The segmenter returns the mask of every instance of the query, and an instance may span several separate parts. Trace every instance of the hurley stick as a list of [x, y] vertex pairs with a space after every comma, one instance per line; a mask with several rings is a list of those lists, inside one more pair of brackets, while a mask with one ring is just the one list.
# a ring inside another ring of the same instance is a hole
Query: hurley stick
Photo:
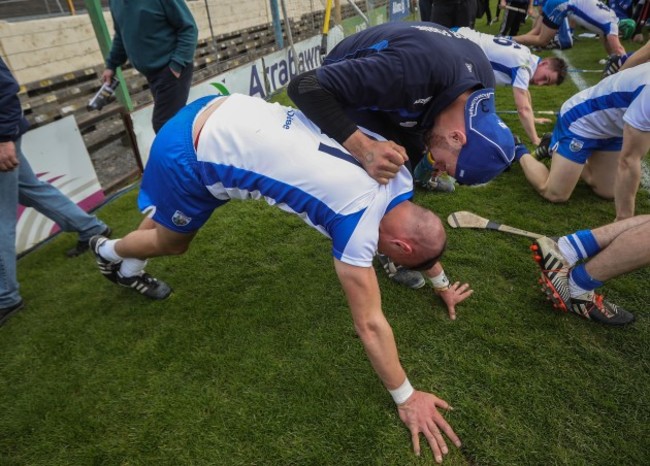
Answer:
[[452, 228], [465, 228], [486, 229], [495, 230], [507, 233], [519, 235], [535, 239], [542, 237], [543, 235], [523, 230], [506, 225], [501, 224], [487, 219], [468, 211], [459, 211], [449, 215], [447, 221]]

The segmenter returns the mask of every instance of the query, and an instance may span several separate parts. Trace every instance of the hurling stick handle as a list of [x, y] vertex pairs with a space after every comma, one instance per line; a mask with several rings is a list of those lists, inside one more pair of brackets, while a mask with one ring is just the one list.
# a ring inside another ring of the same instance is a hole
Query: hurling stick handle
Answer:
[[543, 237], [542, 235], [513, 227], [506, 225], [501, 224], [491, 221], [489, 221], [486, 227], [487, 229], [491, 229], [507, 233], [528, 237], [533, 239], [537, 239]]

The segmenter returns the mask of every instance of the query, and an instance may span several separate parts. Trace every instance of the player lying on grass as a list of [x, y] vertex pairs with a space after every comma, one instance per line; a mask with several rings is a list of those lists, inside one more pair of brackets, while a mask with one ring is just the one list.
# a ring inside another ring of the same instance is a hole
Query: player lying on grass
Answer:
[[650, 214], [630, 218], [591, 230], [583, 230], [561, 237], [557, 243], [549, 238], [539, 238], [531, 247], [535, 253], [534, 257], [542, 269], [542, 286], [557, 308], [575, 313], [582, 317], [609, 325], [624, 325], [634, 321], [634, 316], [623, 308], [605, 300], [593, 291], [606, 281], [650, 264]]
[[516, 155], [528, 180], [543, 197], [553, 202], [563, 202], [569, 199], [579, 179], [583, 179], [601, 197], [615, 200], [617, 221], [633, 216], [635, 211], [635, 199], [640, 181], [641, 161], [650, 148], [650, 62], [621, 72], [604, 79], [594, 86], [578, 93], [563, 104], [550, 141], [549, 150], [544, 146], [538, 147], [535, 153], [538, 158], [552, 155], [550, 169], [518, 145]]
[[530, 85], [542, 86], [551, 85], [560, 85], [565, 79], [567, 72], [567, 64], [563, 59], [556, 57], [541, 58], [532, 54], [529, 48], [506, 38], [479, 32], [469, 28], [452, 28], [452, 30], [480, 46], [489, 60], [494, 72], [496, 84], [503, 86], [511, 86], [520, 122], [531, 142], [536, 146], [540, 144], [541, 140], [537, 133], [535, 124], [551, 123], [551, 119], [534, 117], [531, 95], [528, 89]]
[[[373, 367], [397, 404], [400, 417], [411, 431], [414, 450], [419, 454], [419, 433], [424, 433], [438, 462], [448, 451], [443, 434], [459, 447], [459, 439], [437, 409], [448, 409], [448, 404], [435, 396], [412, 388], [400, 363], [392, 330], [382, 311], [379, 286], [371, 263], [377, 249], [398, 263], [424, 272], [446, 304], [451, 318], [455, 318], [455, 307], [472, 293], [467, 284], [449, 283], [439, 262], [446, 243], [446, 235], [440, 219], [431, 212], [412, 203], [413, 179], [405, 166], [385, 185], [373, 180], [353, 157], [297, 110], [243, 95], [226, 97], [205, 97], [187, 106], [163, 127], [155, 139], [144, 174], [138, 200], [139, 208], [152, 219], [149, 230], [143, 226], [118, 241], [94, 236], [92, 245], [98, 265], [106, 278], [155, 299], [164, 299], [171, 291], [169, 286], [143, 272], [147, 258], [185, 253], [196, 233], [215, 209], [233, 199], [263, 199], [285, 211], [299, 215], [306, 223], [331, 238], [335, 269], [348, 300], [355, 327]], [[378, 135], [367, 133], [370, 137], [381, 139]]]

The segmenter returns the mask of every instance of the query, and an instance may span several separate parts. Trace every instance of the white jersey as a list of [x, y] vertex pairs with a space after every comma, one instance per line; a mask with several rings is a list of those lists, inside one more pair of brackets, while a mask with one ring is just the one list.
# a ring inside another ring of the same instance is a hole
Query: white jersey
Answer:
[[[357, 266], [370, 267], [377, 248], [379, 224], [386, 212], [399, 203], [411, 198], [413, 194], [413, 181], [408, 169], [403, 166], [395, 177], [386, 185], [381, 185], [371, 178], [343, 147], [327, 136], [298, 110], [276, 104], [270, 104], [258, 98], [235, 94], [230, 96], [208, 119], [201, 132], [197, 149], [197, 158], [200, 165], [203, 183], [216, 199], [263, 199], [285, 211], [299, 215], [305, 222], [332, 239], [334, 257], [346, 263]], [[371, 137], [384, 140], [377, 135], [370, 133]]]
[[527, 90], [541, 58], [532, 54], [529, 48], [505, 38], [479, 32], [467, 27], [452, 29], [457, 33], [479, 45], [489, 60], [495, 75], [496, 84], [516, 87], [522, 89]]
[[595, 139], [620, 138], [623, 134], [623, 127], [625, 122], [639, 131], [650, 131], [650, 62], [617, 73], [602, 80], [597, 84], [576, 94], [564, 103], [561, 108], [560, 117], [563, 126], [575, 134], [587, 138]]

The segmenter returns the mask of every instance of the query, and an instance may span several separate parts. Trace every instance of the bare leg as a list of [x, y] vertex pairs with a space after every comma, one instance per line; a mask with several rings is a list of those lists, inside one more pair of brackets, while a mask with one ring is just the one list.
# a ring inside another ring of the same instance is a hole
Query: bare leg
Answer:
[[141, 228], [130, 233], [118, 241], [115, 245], [115, 252], [124, 258], [134, 258], [142, 260], [154, 257], [169, 255], [178, 255], [184, 253], [188, 248], [196, 233], [196, 232], [185, 234], [175, 232], [164, 227], [156, 223], [151, 219], [147, 219], [153, 226], [153, 228], [146, 228], [150, 223], [143, 221], [141, 224]]
[[556, 153], [552, 158], [550, 172], [543, 163], [537, 160], [530, 155], [524, 155], [520, 160], [520, 164], [528, 181], [538, 192], [544, 198], [552, 202], [564, 202], [569, 199], [579, 179], [584, 166], [567, 159]]
[[524, 45], [530, 46], [534, 46], [543, 47], [547, 45], [555, 35], [557, 31], [556, 29], [552, 29], [542, 23], [538, 34], [534, 33], [531, 31], [527, 34], [515, 36], [513, 39], [517, 42]]
[[611, 34], [604, 37], [604, 45], [608, 55], [614, 54], [619, 55], [623, 55], [627, 52], [621, 43], [618, 35]]
[[619, 153], [612, 152], [594, 151], [588, 160], [582, 173], [582, 178], [592, 189], [600, 197], [610, 200], [614, 199], [615, 175], [617, 173], [619, 158]]
[[600, 227], [591, 231], [603, 250], [586, 263], [586, 269], [590, 276], [602, 282], [650, 264], [650, 215], [641, 215]]

